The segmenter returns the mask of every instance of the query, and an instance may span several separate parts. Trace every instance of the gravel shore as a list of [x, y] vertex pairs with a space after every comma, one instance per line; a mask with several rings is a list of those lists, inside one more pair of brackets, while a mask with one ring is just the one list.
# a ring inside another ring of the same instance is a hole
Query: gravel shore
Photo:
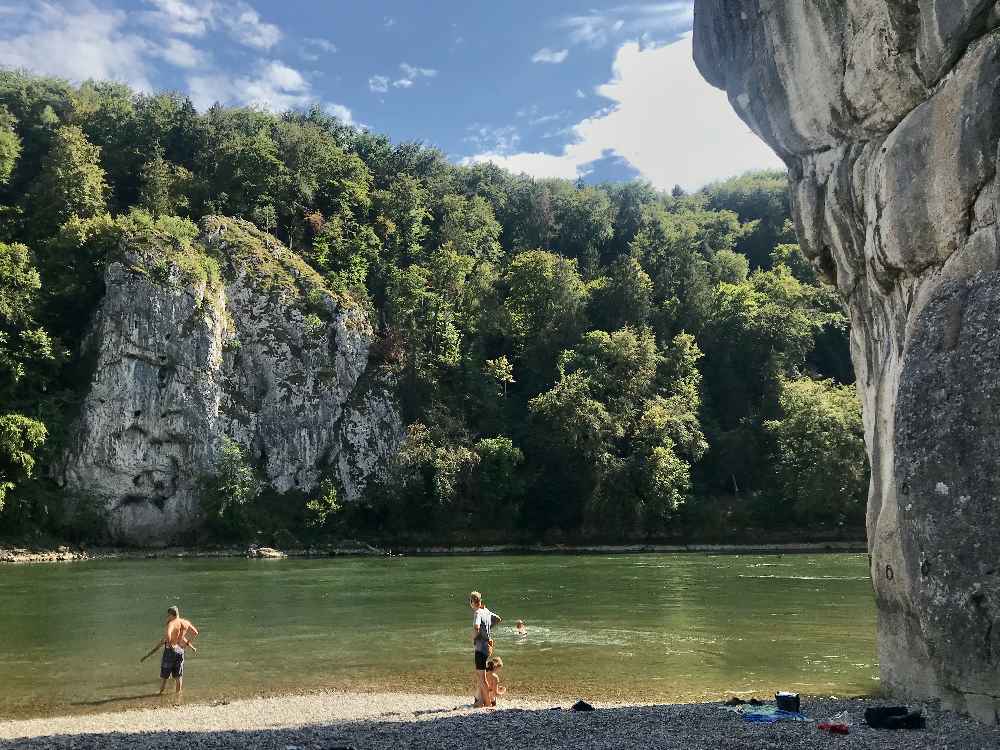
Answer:
[[927, 730], [872, 730], [863, 723], [864, 708], [880, 702], [867, 700], [803, 700], [803, 712], [819, 721], [846, 710], [853, 721], [849, 736], [829, 735], [810, 723], [751, 724], [717, 704], [634, 706], [596, 704], [594, 713], [552, 709], [552, 704], [511, 700], [495, 711], [471, 710], [468, 697], [395, 694], [327, 693], [312, 695], [239, 701], [218, 705], [174, 706], [168, 698], [163, 708], [109, 714], [0, 723], [0, 747], [27, 750], [117, 750], [121, 748], [199, 748], [205, 750], [252, 748], [283, 750], [398, 750], [402, 748], [462, 749], [551, 748], [638, 750], [669, 748], [688, 750], [729, 750], [839, 747], [887, 750], [983, 750], [1000, 748], [1000, 728], [985, 726], [933, 707], [926, 707]]

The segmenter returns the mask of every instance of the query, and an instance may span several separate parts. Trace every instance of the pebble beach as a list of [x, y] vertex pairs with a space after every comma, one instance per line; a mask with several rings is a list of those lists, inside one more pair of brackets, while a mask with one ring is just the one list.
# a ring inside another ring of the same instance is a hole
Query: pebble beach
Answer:
[[[158, 707], [116, 713], [0, 722], [0, 747], [21, 750], [116, 750], [120, 748], [195, 748], [213, 750], [252, 748], [283, 750], [398, 750], [402, 748], [461, 749], [552, 748], [638, 750], [668, 748], [682, 750], [825, 748], [972, 750], [1000, 748], [1000, 728], [988, 727], [933, 706], [925, 706], [926, 730], [874, 730], [863, 724], [864, 709], [881, 702], [869, 700], [803, 700], [802, 711], [817, 722], [785, 722], [768, 725], [750, 723], [717, 703], [666, 705], [630, 705], [596, 704], [594, 712], [579, 712], [547, 702], [510, 700], [495, 710], [471, 709], [468, 697], [379, 693], [325, 693], [312, 695], [266, 698], [209, 705], [176, 705], [170, 696]], [[850, 735], [831, 735], [818, 729], [815, 723], [845, 711], [851, 719]]]

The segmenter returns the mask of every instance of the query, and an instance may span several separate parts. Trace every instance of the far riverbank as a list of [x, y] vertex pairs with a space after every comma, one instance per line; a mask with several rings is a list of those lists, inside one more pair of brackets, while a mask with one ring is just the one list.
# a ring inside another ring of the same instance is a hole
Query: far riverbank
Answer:
[[[386, 548], [365, 544], [331, 545], [280, 550], [280, 556], [299, 558], [321, 558], [345, 556], [417, 556], [538, 554], [597, 555], [667, 553], [738, 554], [814, 554], [827, 552], [848, 553], [866, 553], [867, 547], [865, 541], [825, 541], [813, 542], [762, 544], [634, 544], [610, 545], [549, 545], [423, 546]], [[0, 544], [0, 563], [17, 564], [52, 562], [76, 562], [92, 560], [120, 560], [198, 558], [239, 558], [248, 556], [247, 546], [142, 548], [63, 546], [52, 548]]]
[[[484, 746], [499, 750], [546, 747], [578, 750], [672, 748], [687, 750], [815, 748], [892, 748], [902, 750], [953, 748], [984, 750], [1000, 748], [1000, 731], [930, 705], [925, 707], [926, 730], [872, 730], [863, 721], [865, 708], [885, 701], [803, 698], [802, 712], [817, 722], [751, 723], [717, 703], [664, 705], [596, 704], [593, 712], [570, 711], [567, 702], [509, 700], [497, 711], [471, 709], [465, 696], [376, 693], [322, 693], [310, 695], [247, 700], [221, 704], [173, 706], [172, 699], [165, 699], [163, 707], [108, 714], [0, 722], [0, 746], [25, 750], [196, 747], [206, 750], [226, 750], [239, 748], [396, 750], [407, 746], [445, 750]], [[832, 735], [818, 729], [816, 723], [846, 712], [850, 725], [848, 736]]]

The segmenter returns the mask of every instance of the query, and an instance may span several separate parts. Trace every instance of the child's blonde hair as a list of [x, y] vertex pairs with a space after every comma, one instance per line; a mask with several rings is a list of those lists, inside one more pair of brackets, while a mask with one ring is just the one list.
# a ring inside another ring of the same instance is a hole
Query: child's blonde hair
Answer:
[[471, 602], [475, 604], [482, 604], [482, 594], [477, 591], [472, 591], [469, 596]]
[[488, 659], [487, 664], [487, 671], [494, 671], [499, 668], [503, 668], [503, 662], [500, 656], [495, 656]]

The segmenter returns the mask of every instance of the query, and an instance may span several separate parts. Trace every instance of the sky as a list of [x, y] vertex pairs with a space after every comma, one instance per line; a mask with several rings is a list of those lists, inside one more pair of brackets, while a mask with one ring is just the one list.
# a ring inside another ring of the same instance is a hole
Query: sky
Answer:
[[395, 142], [415, 140], [438, 147], [455, 163], [491, 161], [519, 173], [596, 181], [642, 178], [665, 190], [678, 184], [688, 190], [752, 169], [783, 166], [774, 154], [735, 116], [723, 93], [703, 82], [691, 59], [692, 0], [629, 3], [617, 0], [452, 0], [0, 0], [0, 65], [79, 81], [94, 79], [122, 81], [146, 92], [173, 90], [189, 95], [201, 111], [216, 103], [255, 106], [277, 111], [317, 104], [347, 122], [389, 135]]

